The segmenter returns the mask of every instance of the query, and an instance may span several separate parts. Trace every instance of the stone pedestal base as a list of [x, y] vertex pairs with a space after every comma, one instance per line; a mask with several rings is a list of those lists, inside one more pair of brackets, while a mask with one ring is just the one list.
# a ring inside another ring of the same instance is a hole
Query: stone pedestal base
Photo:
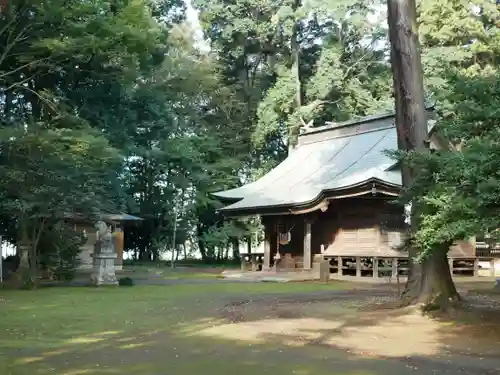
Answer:
[[117, 285], [118, 283], [115, 272], [115, 265], [114, 265], [117, 255], [115, 252], [111, 254], [102, 254], [94, 255], [93, 274], [91, 275], [91, 279], [94, 284], [98, 286], [103, 285]]
[[319, 265], [319, 275], [320, 281], [324, 282], [328, 282], [330, 278], [330, 264], [328, 260], [322, 260]]

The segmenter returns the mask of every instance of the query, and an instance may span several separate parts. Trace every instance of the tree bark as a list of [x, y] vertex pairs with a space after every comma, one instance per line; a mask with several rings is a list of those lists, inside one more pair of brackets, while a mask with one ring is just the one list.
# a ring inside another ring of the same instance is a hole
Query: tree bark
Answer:
[[185, 243], [182, 244], [183, 254], [184, 260], [187, 260], [188, 257], [186, 245]]
[[203, 229], [199, 224], [197, 227], [198, 248], [198, 249], [201, 255], [202, 259], [205, 263], [209, 263], [209, 258], [207, 252], [207, 248], [206, 250], [205, 244], [201, 239], [204, 233]]
[[31, 286], [32, 282], [32, 270], [30, 262], [30, 258], [32, 250], [32, 245], [30, 241], [30, 237], [28, 233], [28, 220], [24, 217], [19, 217], [19, 224], [18, 241], [16, 242], [17, 254], [19, 258], [19, 265], [16, 271], [13, 283], [13, 286], [20, 288], [27, 286]]
[[234, 259], [239, 261], [240, 257], [239, 250], [239, 239], [235, 237], [233, 237], [232, 240], [233, 260]]
[[445, 310], [451, 307], [458, 306], [461, 300], [451, 276], [447, 255], [449, 248], [448, 244], [444, 244], [437, 248], [433, 249], [432, 253], [422, 262], [422, 271], [419, 284], [417, 302], [424, 305], [425, 310]]
[[[391, 46], [391, 64], [395, 99], [396, 125], [398, 136], [398, 147], [403, 150], [410, 150], [423, 151], [427, 150], [426, 144], [427, 136], [427, 117], [424, 98], [423, 75], [418, 37], [415, 0], [388, 0], [388, 15], [389, 35]], [[403, 164], [403, 186], [411, 185], [415, 174], [407, 166]]]
[[180, 245], [177, 245], [176, 248], [176, 255], [175, 260], [176, 264], [178, 262], [181, 251], [180, 249]]
[[[298, 109], [303, 105], [304, 98], [300, 70], [300, 46], [299, 42], [300, 34], [300, 21], [295, 21], [292, 32], [291, 41], [292, 72], [294, 76], [296, 89], [295, 96], [295, 108]], [[289, 130], [288, 149], [288, 154], [292, 153], [298, 141], [299, 127], [293, 124], [293, 127]], [[302, 5], [302, 0], [295, 0], [292, 9], [296, 12]]]
[[[423, 76], [420, 47], [418, 37], [418, 31], [415, 0], [387, 0], [389, 35], [391, 47], [391, 66], [392, 70], [395, 101], [395, 120], [398, 137], [398, 148], [407, 151], [427, 152], [426, 142], [428, 137], [427, 122], [427, 116], [424, 97]], [[447, 301], [458, 301], [459, 297], [457, 293], [451, 277], [446, 255], [449, 248], [448, 244], [444, 244], [433, 250], [430, 255], [420, 263], [413, 261], [419, 254], [421, 250], [411, 245], [408, 250], [409, 254], [410, 268], [408, 279], [402, 296], [407, 303], [421, 303], [431, 306], [441, 302], [444, 308]], [[418, 171], [413, 170], [403, 161], [402, 166], [403, 189], [412, 185]], [[419, 229], [419, 205], [413, 202], [412, 207], [410, 235]]]

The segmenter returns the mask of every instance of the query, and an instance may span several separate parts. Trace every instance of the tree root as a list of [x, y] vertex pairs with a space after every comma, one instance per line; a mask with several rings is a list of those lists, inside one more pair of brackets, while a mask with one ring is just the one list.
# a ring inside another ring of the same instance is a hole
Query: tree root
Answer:
[[425, 301], [420, 303], [420, 308], [423, 313], [437, 312], [441, 313], [445, 313], [453, 316], [455, 312], [463, 307], [463, 299], [457, 294], [451, 297], [447, 296], [449, 295], [441, 294], [431, 296], [431, 297]]

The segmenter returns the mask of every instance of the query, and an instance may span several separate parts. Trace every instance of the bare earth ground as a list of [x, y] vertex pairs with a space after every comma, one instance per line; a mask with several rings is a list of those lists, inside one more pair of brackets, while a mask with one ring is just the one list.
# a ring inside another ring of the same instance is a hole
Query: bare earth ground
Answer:
[[[138, 286], [128, 289], [54, 288], [33, 292], [0, 292], [0, 375], [50, 374], [65, 375], [133, 374], [144, 375], [188, 375], [196, 374], [219, 375], [288, 374], [311, 375], [430, 375], [447, 374], [500, 375], [500, 297], [477, 294], [468, 298], [473, 308], [457, 315], [453, 321], [443, 318], [428, 318], [412, 310], [385, 310], [377, 307], [395, 296], [392, 287], [333, 283], [326, 285], [315, 283], [285, 284], [235, 284], [222, 283], [202, 285]], [[460, 286], [464, 294], [471, 286], [464, 284]]]

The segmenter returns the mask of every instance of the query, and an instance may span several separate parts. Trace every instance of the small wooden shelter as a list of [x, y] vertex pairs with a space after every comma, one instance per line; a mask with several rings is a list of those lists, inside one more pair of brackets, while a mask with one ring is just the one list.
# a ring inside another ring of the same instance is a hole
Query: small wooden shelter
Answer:
[[[115, 248], [117, 253], [117, 257], [115, 261], [115, 269], [121, 270], [123, 265], [124, 237], [124, 231], [127, 223], [133, 223], [144, 220], [143, 219], [132, 215], [121, 213], [104, 213], [100, 215], [99, 219], [105, 222], [110, 226], [115, 242]], [[94, 246], [96, 242], [96, 228], [94, 227], [95, 223], [85, 217], [78, 215], [69, 215], [65, 220], [72, 225], [77, 232], [85, 232], [87, 239], [86, 243], [82, 247], [82, 251], [80, 254], [80, 268], [84, 269], [88, 268], [89, 270], [93, 265], [93, 260], [92, 255], [94, 252]]]
[[[397, 149], [397, 137], [393, 114], [384, 114], [341, 123], [330, 123], [324, 126], [309, 129], [299, 136], [298, 145], [282, 163], [258, 180], [238, 188], [213, 194], [228, 205], [220, 210], [226, 216], [260, 215], [265, 228], [264, 251], [260, 268], [267, 270], [280, 265], [285, 269], [308, 270], [314, 269], [321, 259], [329, 259], [332, 271], [342, 274], [344, 270], [351, 270], [359, 277], [369, 270], [374, 277], [386, 266], [389, 273], [400, 272], [407, 257], [399, 248], [406, 229], [403, 207], [393, 204], [402, 187], [402, 176], [397, 164], [385, 151]], [[474, 243], [464, 242], [453, 247], [450, 257], [461, 258], [475, 258]], [[430, 137], [431, 148], [448, 147], [441, 140]], [[384, 261], [392, 261], [392, 265]]]

